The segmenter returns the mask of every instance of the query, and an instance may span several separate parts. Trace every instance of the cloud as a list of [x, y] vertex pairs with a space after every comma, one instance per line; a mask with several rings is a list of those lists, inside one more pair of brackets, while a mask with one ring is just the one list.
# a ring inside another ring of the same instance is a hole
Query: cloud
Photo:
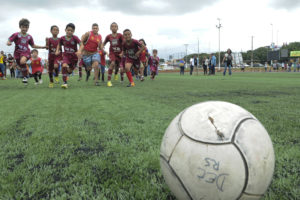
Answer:
[[35, 9], [53, 10], [65, 8], [82, 7], [91, 7], [91, 9], [95, 9], [100, 8], [105, 9], [105, 11], [115, 11], [130, 15], [181, 15], [195, 11], [200, 10], [206, 6], [212, 5], [220, 0], [191, 0], [187, 1], [177, 0], [171, 0], [167, 1], [159, 0], [115, 0], [111, 1], [103, 0], [89, 0], [85, 1], [79, 0], [63, 0], [65, 1], [57, 0], [46, 1], [34, 0], [10, 0], [9, 3], [3, 4], [1, 9], [6, 8], [4, 9], [16, 11], [21, 7], [20, 11], [32, 11]]
[[270, 5], [275, 8], [284, 9], [295, 9], [299, 7], [300, 5], [300, 1], [298, 0], [271, 0]]

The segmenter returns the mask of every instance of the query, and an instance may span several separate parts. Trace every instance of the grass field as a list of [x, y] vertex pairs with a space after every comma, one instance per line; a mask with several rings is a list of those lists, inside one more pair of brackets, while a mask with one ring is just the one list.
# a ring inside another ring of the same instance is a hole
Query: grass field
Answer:
[[47, 88], [48, 84], [48, 77], [43, 75], [44, 84], [35, 86], [32, 78], [28, 87], [23, 86], [20, 80], [10, 80], [0, 81], [0, 148], [0, 199], [163, 199], [176, 199], [169, 190], [160, 171], [159, 158], [160, 146], [164, 132], [173, 118], [185, 108], [202, 101], [215, 100], [227, 101], [242, 106], [258, 118], [268, 131], [272, 139], [276, 157], [276, 162], [274, 178], [270, 187], [263, 199], [300, 199], [300, 73], [236, 73], [231, 76], [192, 76], [186, 75], [181, 77], [177, 74], [160, 74], [155, 81], [147, 80], [143, 83], [137, 82], [137, 86], [133, 88], [127, 88], [116, 81], [113, 88], [108, 88], [104, 86], [96, 87], [90, 82], [77, 82], [77, 77], [72, 77], [69, 82], [69, 89], [63, 90], [58, 85], [52, 89]]

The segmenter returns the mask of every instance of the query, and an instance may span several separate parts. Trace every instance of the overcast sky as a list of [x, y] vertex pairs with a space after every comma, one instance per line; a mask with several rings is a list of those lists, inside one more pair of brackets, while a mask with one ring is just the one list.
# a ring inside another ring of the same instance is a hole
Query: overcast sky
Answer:
[[300, 10], [300, 0], [185, 0], [170, 0], [166, 1], [158, 0], [87, 0], [83, 1], [79, 0], [10, 0], [1, 3], [0, 20], [0, 50], [13, 51], [15, 47], [6, 47], [6, 40], [13, 33], [19, 31], [18, 23], [21, 18], [28, 18], [31, 22], [29, 31], [38, 45], [44, 45], [46, 37], [50, 37], [50, 26], [54, 24], [60, 26], [60, 35], [64, 35], [64, 30], [67, 23], [72, 22], [76, 25], [75, 35], [80, 36], [91, 29], [91, 24], [97, 22], [100, 27], [100, 32], [103, 37], [110, 33], [109, 27], [112, 22], [118, 22], [120, 33], [126, 28], [132, 29], [133, 38], [137, 39], [144, 38], [149, 49], [157, 48], [161, 57], [167, 57], [172, 54], [176, 57], [185, 52], [184, 44], [189, 44], [188, 53], [198, 52], [198, 39], [200, 52], [213, 52], [218, 50], [218, 30], [216, 26], [218, 22], [217, 18], [221, 18], [221, 51], [230, 48], [234, 51], [245, 51], [251, 49], [251, 36], [254, 36], [254, 48], [270, 45], [272, 41], [272, 26], [273, 28], [273, 42], [278, 43], [300, 41], [300, 28], [298, 21]]

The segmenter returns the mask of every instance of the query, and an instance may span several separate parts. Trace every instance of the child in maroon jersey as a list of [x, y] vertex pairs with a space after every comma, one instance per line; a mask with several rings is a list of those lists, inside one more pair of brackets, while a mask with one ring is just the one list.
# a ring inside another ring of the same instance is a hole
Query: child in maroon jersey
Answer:
[[59, 55], [55, 55], [57, 47], [60, 41], [61, 40], [57, 37], [59, 33], [59, 29], [58, 26], [54, 25], [52, 25], [50, 30], [52, 34], [52, 37], [50, 38], [46, 38], [46, 47], [47, 47], [49, 51], [48, 58], [48, 69], [49, 77], [50, 81], [49, 88], [53, 88], [53, 69], [55, 72], [55, 82], [57, 83], [59, 82], [58, 78], [59, 72], [59, 66], [62, 60], [62, 55], [61, 50], [60, 48], [60, 53]]
[[151, 72], [151, 79], [154, 80], [155, 76], [157, 73], [159, 62], [159, 57], [157, 56], [157, 52], [158, 52], [155, 48], [153, 51], [153, 56], [150, 56], [149, 61], [150, 68]]
[[[112, 34], [109, 34], [106, 38], [104, 42], [104, 47], [109, 41], [110, 43], [109, 54], [109, 58], [111, 62], [111, 63], [108, 70], [108, 81], [107, 86], [110, 87], [112, 86], [111, 79], [113, 69], [115, 69], [115, 80], [117, 80], [117, 75], [119, 66], [121, 61], [121, 57], [120, 55], [122, 51], [123, 36], [119, 33], [117, 33], [118, 29], [118, 27], [117, 23], [113, 22], [110, 27]], [[123, 76], [123, 72], [121, 69], [121, 76]]]
[[147, 60], [148, 54], [148, 50], [146, 46], [145, 40], [144, 39], [140, 39], [139, 42], [145, 46], [145, 49], [141, 52], [140, 57], [141, 64], [140, 67], [139, 72], [140, 76], [140, 80], [143, 81], [144, 81], [144, 68], [148, 66], [148, 58]]
[[35, 80], [35, 85], [39, 84], [38, 83], [42, 84], [43, 83], [42, 79], [43, 65], [42, 60], [39, 56], [38, 58], [38, 51], [37, 49], [33, 49], [31, 52], [31, 57], [29, 61], [27, 63], [31, 65], [32, 73], [33, 76]]
[[62, 70], [63, 78], [63, 83], [62, 88], [67, 89], [68, 87], [67, 82], [67, 78], [68, 74], [71, 74], [76, 67], [76, 66], [78, 62], [78, 56], [76, 55], [78, 48], [79, 43], [80, 45], [80, 40], [77, 36], [73, 35], [73, 34], [75, 30], [75, 26], [73, 23], [69, 23], [66, 27], [65, 32], [66, 30], [66, 35], [61, 37], [59, 45], [57, 46], [56, 53], [54, 53], [58, 56], [60, 54], [60, 50], [61, 46], [64, 46]]
[[30, 50], [29, 45], [33, 48], [40, 48], [38, 49], [47, 48], [44, 46], [39, 46], [34, 44], [34, 41], [31, 35], [27, 34], [28, 29], [30, 24], [29, 20], [25, 19], [21, 19], [19, 22], [19, 27], [21, 31], [13, 34], [8, 40], [7, 45], [11, 47], [13, 41], [15, 44], [14, 59], [15, 57], [16, 62], [20, 67], [22, 72], [23, 78], [22, 82], [26, 85], [28, 84], [27, 75], [28, 77], [28, 72], [26, 64], [27, 60], [30, 59]]
[[139, 58], [140, 54], [145, 48], [145, 46], [134, 39], [132, 39], [132, 35], [130, 30], [129, 29], [125, 29], [123, 33], [124, 37], [124, 41], [122, 47], [122, 54], [124, 54], [126, 58], [125, 59], [125, 68], [126, 74], [130, 83], [127, 87], [131, 87], [135, 86], [132, 76], [131, 71], [130, 71], [132, 66], [138, 69], [139, 69], [140, 65], [140, 61]]

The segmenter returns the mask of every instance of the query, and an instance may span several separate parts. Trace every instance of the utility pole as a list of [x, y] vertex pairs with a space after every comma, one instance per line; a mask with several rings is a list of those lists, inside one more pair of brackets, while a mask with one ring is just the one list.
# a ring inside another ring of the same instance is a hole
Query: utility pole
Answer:
[[220, 30], [222, 26], [220, 22], [220, 20], [222, 19], [218, 18], [217, 21], [218, 19], [219, 23], [220, 24], [216, 25], [216, 29], [217, 27], [219, 31], [218, 33], [219, 39], [219, 67], [218, 67], [220, 71], [221, 67], [220, 69], [221, 65], [220, 63], [222, 62], [220, 62], [221, 58], [220, 53]]
[[271, 22], [272, 30], [272, 44], [271, 42], [272, 46], [274, 42], [273, 37], [273, 24]]
[[186, 60], [185, 58], [186, 61], [185, 62], [187, 67], [187, 54], [188, 44], [184, 44], [184, 45], [186, 49]]
[[198, 54], [197, 58], [198, 56], [197, 67], [197, 77], [198, 75], [198, 70], [199, 72], [198, 67], [200, 64], [200, 59], [199, 46], [199, 36], [198, 39]]
[[277, 30], [277, 48], [279, 45], [278, 39], [279, 31], [280, 30]]
[[252, 49], [251, 54], [251, 69], [253, 66], [253, 40], [254, 36], [251, 36], [251, 51]]

